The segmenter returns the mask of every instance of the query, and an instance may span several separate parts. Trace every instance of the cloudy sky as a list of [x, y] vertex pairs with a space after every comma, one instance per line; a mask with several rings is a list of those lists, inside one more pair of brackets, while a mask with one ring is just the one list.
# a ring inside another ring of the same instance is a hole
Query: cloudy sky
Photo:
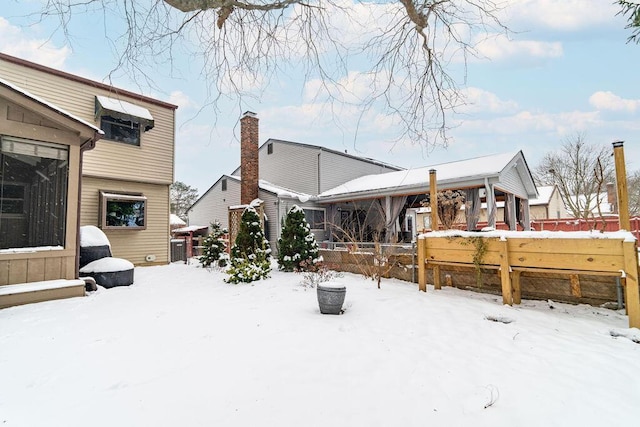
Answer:
[[[320, 145], [410, 168], [522, 149], [530, 167], [535, 167], [545, 153], [555, 150], [564, 141], [582, 133], [589, 142], [610, 146], [613, 141], [624, 140], [628, 171], [640, 170], [640, 87], [637, 83], [637, 71], [640, 67], [640, 46], [625, 43], [629, 33], [611, 0], [506, 0], [500, 17], [512, 32], [508, 35], [494, 34], [479, 41], [476, 47], [478, 56], [469, 58], [465, 68], [454, 60], [451, 64], [452, 75], [466, 74], [466, 81], [459, 82], [467, 102], [449, 122], [456, 125], [449, 133], [451, 139], [448, 147], [432, 147], [426, 151], [421, 142], [398, 138], [402, 133], [387, 111], [375, 105], [367, 112], [349, 110], [337, 122], [314, 89], [319, 83], [312, 79], [306, 80], [292, 68], [273, 79], [259, 82], [260, 89], [255, 98], [223, 98], [216, 110], [211, 107], [209, 87], [197, 60], [177, 56], [172, 67], [153, 69], [153, 86], [118, 71], [111, 75], [111, 84], [177, 104], [176, 159], [175, 178], [198, 189], [201, 194], [224, 173], [230, 173], [239, 163], [238, 119], [243, 111], [250, 110], [259, 113], [261, 142], [274, 138]], [[55, 31], [58, 21], [48, 20], [36, 23], [25, 15], [38, 8], [39, 0], [4, 0], [0, 15], [0, 51], [12, 55], [106, 83], [117, 61], [117, 43], [112, 36], [119, 30], [104, 23], [100, 13], [74, 17], [68, 38]], [[365, 21], [376, 13], [358, 15]], [[352, 73], [360, 71], [354, 62]]]

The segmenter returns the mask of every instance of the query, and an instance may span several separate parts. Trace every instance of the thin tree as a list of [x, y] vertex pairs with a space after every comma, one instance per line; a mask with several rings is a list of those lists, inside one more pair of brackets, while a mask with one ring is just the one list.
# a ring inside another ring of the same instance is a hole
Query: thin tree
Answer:
[[185, 221], [187, 218], [187, 211], [198, 198], [198, 190], [180, 181], [175, 181], [170, 187], [170, 211]]
[[562, 197], [568, 211], [573, 217], [586, 220], [592, 219], [597, 212], [598, 206], [601, 201], [600, 195], [604, 189], [604, 183], [614, 181], [614, 169], [609, 145], [596, 145], [586, 142], [584, 135], [579, 134], [565, 140], [557, 151], [547, 153], [534, 171], [534, 178], [537, 185], [556, 185]]
[[[477, 44], [488, 37], [509, 32], [498, 17], [504, 2], [497, 0], [394, 0], [387, 2], [371, 2], [364, 0], [111, 0], [47, 0], [35, 16], [37, 20], [58, 19], [60, 31], [71, 41], [70, 25], [71, 19], [83, 19], [82, 14], [100, 14], [105, 19], [105, 36], [120, 57], [115, 70], [124, 70], [139, 81], [153, 86], [153, 75], [160, 65], [168, 65], [178, 73], [177, 53], [187, 51], [203, 64], [202, 74], [210, 84], [210, 100], [214, 109], [221, 97], [231, 94], [241, 102], [244, 96], [259, 97], [256, 86], [272, 80], [289, 67], [302, 69], [307, 80], [319, 81], [316, 99], [325, 102], [337, 122], [342, 114], [341, 107], [357, 105], [361, 120], [370, 107], [384, 107], [401, 131], [397, 138], [405, 137], [428, 148], [447, 144], [447, 113], [465, 102], [460, 88], [464, 81], [467, 56], [478, 56]], [[115, 23], [121, 24], [125, 29], [117, 33]]]

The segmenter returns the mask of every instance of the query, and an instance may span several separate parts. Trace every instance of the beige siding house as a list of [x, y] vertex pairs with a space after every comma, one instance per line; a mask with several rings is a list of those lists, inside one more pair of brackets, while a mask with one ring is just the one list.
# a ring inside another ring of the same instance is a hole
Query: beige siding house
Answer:
[[0, 177], [0, 308], [31, 302], [84, 295], [84, 282], [77, 279], [77, 242], [80, 175], [82, 153], [92, 148], [101, 136], [99, 128], [6, 80], [0, 74]]
[[103, 130], [105, 134], [94, 149], [84, 154], [82, 168], [80, 225], [95, 225], [101, 227], [111, 242], [113, 255], [130, 261], [137, 265], [165, 264], [169, 262], [169, 187], [174, 179], [175, 105], [103, 84], [6, 55], [0, 53], [0, 78], [15, 84]]

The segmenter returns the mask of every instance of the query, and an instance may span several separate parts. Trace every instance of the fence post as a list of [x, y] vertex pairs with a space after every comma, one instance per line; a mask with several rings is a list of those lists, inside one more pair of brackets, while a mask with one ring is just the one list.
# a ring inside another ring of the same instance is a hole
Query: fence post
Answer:
[[508, 242], [506, 238], [502, 239], [499, 239], [501, 283], [502, 287], [503, 304], [513, 305], [513, 294], [511, 282], [510, 277], [510, 268], [508, 256]]
[[625, 291], [626, 309], [629, 320], [629, 327], [640, 328], [640, 296], [638, 278], [638, 254], [635, 240], [634, 242], [623, 242], [625, 273]]
[[427, 292], [426, 281], [426, 266], [425, 262], [426, 256], [426, 243], [427, 239], [423, 236], [419, 236], [417, 242], [418, 251], [417, 252], [418, 276], [419, 291]]

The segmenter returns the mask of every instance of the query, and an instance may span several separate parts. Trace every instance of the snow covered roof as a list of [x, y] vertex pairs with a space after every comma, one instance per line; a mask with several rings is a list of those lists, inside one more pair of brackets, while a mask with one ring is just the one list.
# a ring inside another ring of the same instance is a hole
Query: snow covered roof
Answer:
[[525, 175], [523, 180], [529, 194], [534, 197], [537, 195], [534, 183], [521, 150], [517, 151], [434, 165], [413, 169], [364, 176], [350, 181], [322, 193], [318, 197], [320, 202], [329, 202], [377, 197], [389, 195], [419, 193], [429, 187], [429, 171], [435, 169], [439, 189], [451, 189], [484, 186], [484, 179], [499, 179], [500, 175], [512, 167], [520, 168], [520, 176]]
[[541, 186], [537, 187], [538, 193], [539, 194], [537, 198], [529, 199], [529, 205], [531, 206], [540, 205], [544, 205], [549, 204], [554, 191], [556, 187], [552, 185], [553, 186]]
[[587, 208], [592, 214], [597, 215], [601, 214], [606, 215], [614, 214], [615, 210], [615, 206], [610, 203], [609, 204], [607, 191], [603, 192], [590, 194], [588, 200], [585, 195], [579, 195], [576, 200], [576, 196], [571, 196], [572, 200], [574, 204], [581, 207], [582, 209]]
[[[305, 147], [315, 150], [331, 153], [344, 157], [361, 161], [393, 170], [403, 170], [404, 168], [378, 160], [370, 158], [347, 153], [346, 149], [344, 152], [340, 151], [317, 145], [283, 140], [279, 139], [270, 138], [259, 147], [259, 150], [268, 150], [269, 144], [274, 143]], [[235, 176], [240, 173], [241, 167], [240, 165], [230, 174]]]
[[154, 127], [154, 119], [149, 110], [143, 107], [123, 100], [111, 98], [104, 96], [96, 96], [96, 117], [106, 113], [119, 119], [129, 121], [140, 122], [145, 126], [145, 130], [149, 130]]
[[186, 225], [186, 222], [181, 219], [181, 218], [174, 214], [170, 214], [170, 225], [175, 226], [182, 226]]
[[174, 233], [184, 233], [196, 231], [209, 228], [207, 226], [191, 225], [193, 226], [189, 226], [178, 228], [171, 231]]
[[133, 104], [129, 102], [117, 99], [107, 97], [103, 96], [96, 96], [96, 98], [103, 108], [111, 110], [120, 112], [124, 114], [142, 118], [149, 120], [155, 120], [149, 111], [149, 110], [143, 107]]
[[[276, 185], [264, 180], [259, 180], [259, 189], [272, 193], [280, 198], [287, 198], [296, 199], [303, 203], [316, 198], [311, 195], [294, 191], [290, 189]], [[240, 182], [241, 178], [233, 175], [229, 175], [228, 177], [237, 181]]]
[[68, 118], [74, 121], [82, 124], [92, 129], [96, 133], [100, 135], [104, 135], [104, 133], [101, 129], [90, 123], [41, 98], [1, 78], [0, 79], [0, 85], [4, 86], [13, 91], [19, 93], [28, 98], [54, 111], [59, 114]]

